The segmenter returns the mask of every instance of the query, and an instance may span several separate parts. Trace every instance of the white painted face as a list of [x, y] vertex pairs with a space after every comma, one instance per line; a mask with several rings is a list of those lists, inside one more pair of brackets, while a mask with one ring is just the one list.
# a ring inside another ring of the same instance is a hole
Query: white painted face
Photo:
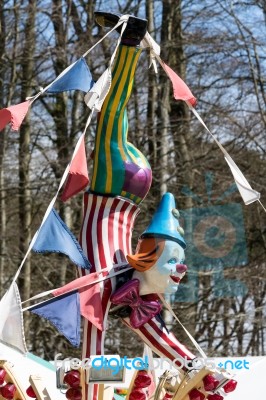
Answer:
[[186, 267], [183, 268], [179, 265], [184, 263], [184, 251], [182, 247], [177, 243], [173, 241], [166, 240], [164, 249], [161, 255], [157, 261], [152, 268], [144, 272], [134, 271], [133, 278], [139, 279], [140, 283], [140, 295], [143, 295], [153, 293], [174, 293], [177, 291], [179, 282], [182, 278], [186, 271]]

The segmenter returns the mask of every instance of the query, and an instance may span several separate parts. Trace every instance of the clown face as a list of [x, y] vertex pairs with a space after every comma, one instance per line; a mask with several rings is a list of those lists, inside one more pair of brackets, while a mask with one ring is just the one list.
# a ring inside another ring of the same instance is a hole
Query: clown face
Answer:
[[173, 241], [166, 240], [162, 253], [152, 267], [148, 270], [143, 272], [135, 271], [132, 277], [140, 280], [140, 295], [144, 295], [152, 293], [174, 293], [177, 291], [180, 280], [182, 279], [187, 269], [187, 267], [183, 264], [184, 260], [184, 250], [179, 244]]

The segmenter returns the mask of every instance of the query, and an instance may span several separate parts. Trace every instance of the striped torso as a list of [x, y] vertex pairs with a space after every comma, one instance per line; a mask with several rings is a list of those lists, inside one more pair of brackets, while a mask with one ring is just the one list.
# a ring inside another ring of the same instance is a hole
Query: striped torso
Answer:
[[[131, 246], [132, 230], [134, 222], [139, 210], [137, 206], [126, 199], [101, 196], [86, 193], [84, 197], [84, 216], [80, 239], [83, 250], [92, 265], [91, 272], [99, 271], [114, 264], [126, 261], [125, 256], [131, 252]], [[87, 359], [91, 355], [100, 355], [104, 354], [104, 337], [105, 333], [100, 331], [85, 319], [84, 323], [83, 352], [82, 357]], [[102, 305], [104, 316], [104, 326], [106, 326], [107, 319], [110, 306], [110, 296], [114, 288], [114, 282], [107, 280], [99, 284], [101, 292]], [[88, 389], [88, 399], [97, 400], [97, 385], [91, 385]], [[85, 275], [86, 271], [83, 269], [80, 273]]]

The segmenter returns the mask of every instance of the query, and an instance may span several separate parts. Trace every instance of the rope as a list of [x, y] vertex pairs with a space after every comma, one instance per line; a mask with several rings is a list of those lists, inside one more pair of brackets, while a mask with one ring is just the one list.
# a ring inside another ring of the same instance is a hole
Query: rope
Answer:
[[207, 357], [207, 356], [203, 350], [193, 337], [181, 322], [176, 315], [173, 310], [171, 306], [164, 298], [161, 294], [158, 294], [159, 297], [163, 303], [170, 313], [174, 318], [180, 325], [183, 329], [193, 344], [203, 358], [206, 359]]

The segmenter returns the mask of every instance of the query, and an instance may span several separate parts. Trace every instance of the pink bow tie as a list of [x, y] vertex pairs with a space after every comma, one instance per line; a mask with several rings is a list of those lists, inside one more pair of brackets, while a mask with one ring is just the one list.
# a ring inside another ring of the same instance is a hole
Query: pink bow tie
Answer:
[[144, 301], [139, 295], [139, 283], [140, 283], [138, 279], [133, 279], [125, 284], [114, 293], [111, 297], [111, 302], [117, 305], [128, 306], [132, 309], [131, 313], [129, 317], [131, 326], [136, 329], [141, 327], [152, 318], [161, 311], [161, 305], [156, 301]]

